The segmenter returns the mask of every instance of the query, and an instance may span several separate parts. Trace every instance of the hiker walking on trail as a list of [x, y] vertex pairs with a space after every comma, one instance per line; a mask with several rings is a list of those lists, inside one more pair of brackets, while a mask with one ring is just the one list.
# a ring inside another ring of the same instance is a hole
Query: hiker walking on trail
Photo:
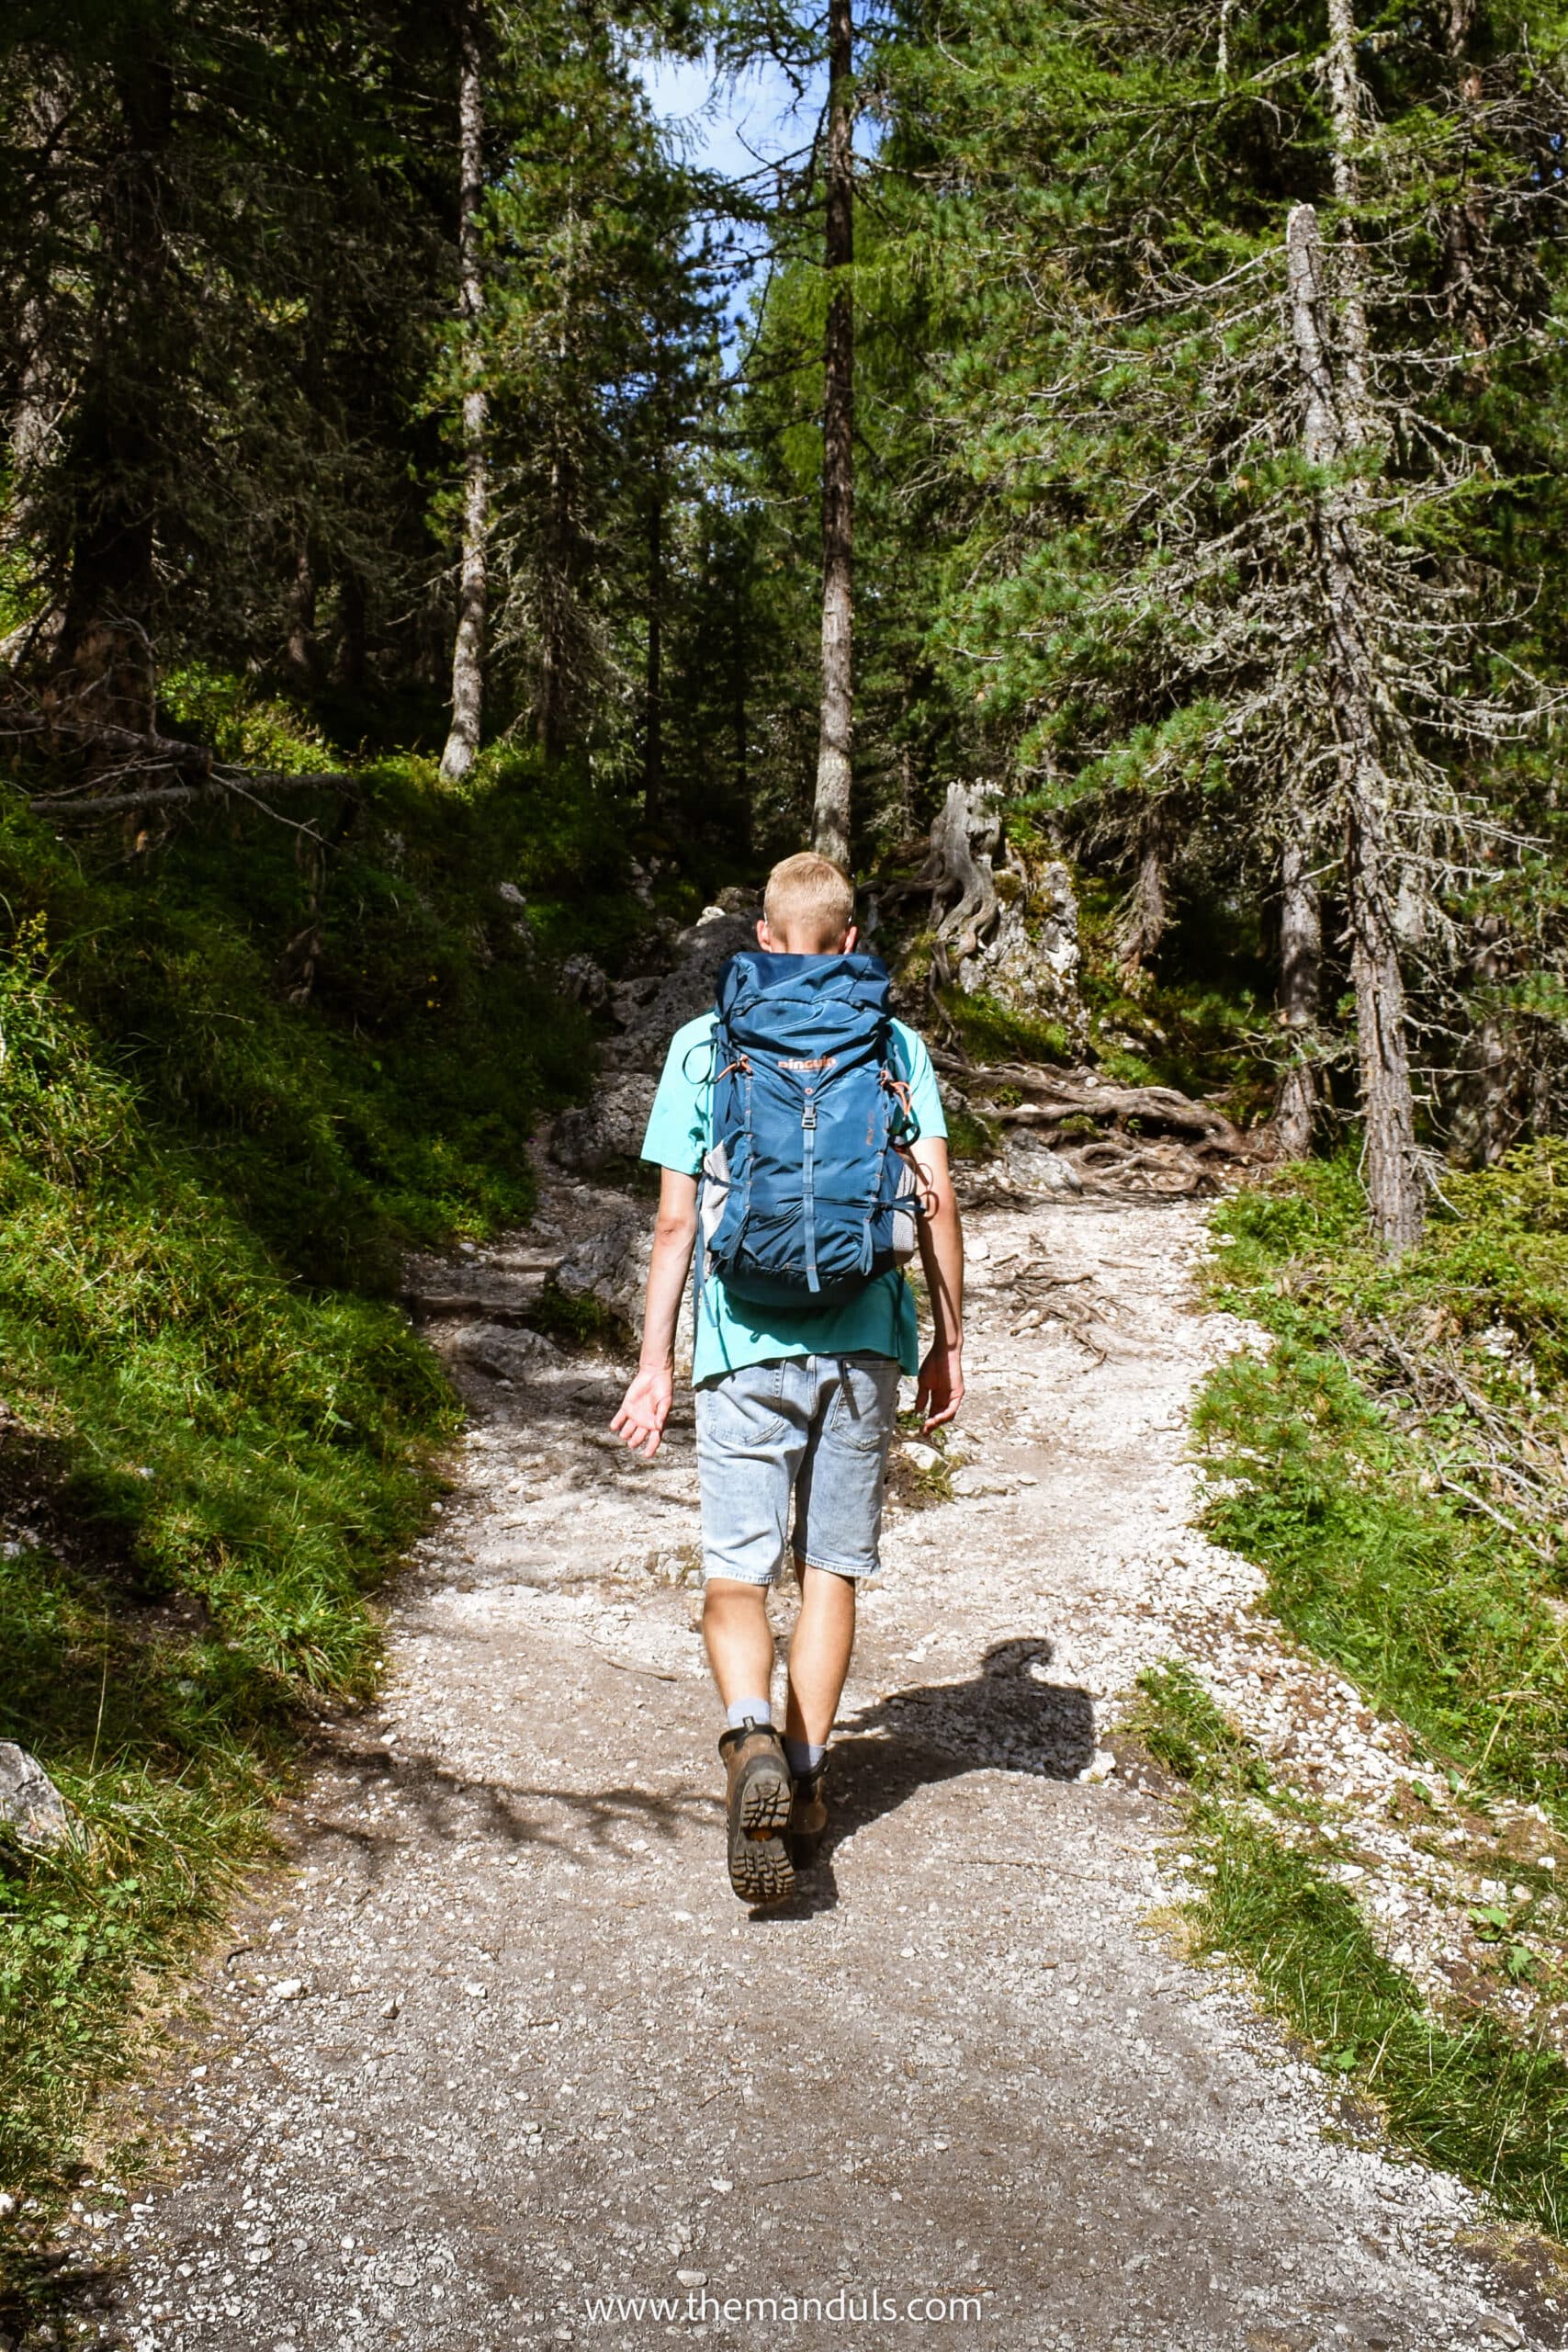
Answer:
[[[641, 1155], [663, 1170], [637, 1372], [611, 1426], [645, 1459], [655, 1455], [671, 1407], [676, 1318], [695, 1250], [694, 1368], [705, 1576], [704, 1640], [728, 1723], [718, 1745], [728, 1773], [728, 1869], [735, 1894], [751, 1904], [787, 1898], [826, 1826], [824, 1756], [852, 1651], [858, 1579], [876, 1573], [883, 1488], [901, 1373], [918, 1376], [916, 1405], [927, 1431], [953, 1419], [962, 1399], [962, 1239], [940, 1097], [925, 1044], [890, 1013], [887, 973], [878, 958], [855, 953], [852, 886], [829, 860], [807, 853], [775, 865], [767, 885], [757, 947], [731, 957], [718, 975], [716, 1008], [676, 1032], [657, 1090]], [[791, 1553], [800, 1590], [782, 1737], [772, 1711], [773, 1646], [766, 1600]], [[919, 1249], [935, 1329], [920, 1360], [915, 1300], [902, 1269]]]

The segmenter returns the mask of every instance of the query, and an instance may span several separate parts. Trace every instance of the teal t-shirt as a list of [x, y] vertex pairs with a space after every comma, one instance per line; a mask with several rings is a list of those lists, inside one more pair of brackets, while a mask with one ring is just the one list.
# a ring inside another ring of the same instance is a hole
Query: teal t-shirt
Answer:
[[[918, 1319], [913, 1294], [901, 1271], [891, 1270], [874, 1278], [852, 1299], [832, 1306], [789, 1308], [731, 1301], [716, 1276], [704, 1283], [696, 1318], [693, 1378], [696, 1384], [752, 1363], [815, 1354], [868, 1353], [894, 1358], [911, 1375], [919, 1365]], [[671, 1044], [641, 1148], [644, 1160], [685, 1174], [697, 1175], [712, 1141], [712, 1035], [716, 1015], [711, 1012], [680, 1028]], [[893, 1056], [923, 1138], [945, 1138], [947, 1131], [936, 1080], [925, 1044], [907, 1024], [892, 1023]]]

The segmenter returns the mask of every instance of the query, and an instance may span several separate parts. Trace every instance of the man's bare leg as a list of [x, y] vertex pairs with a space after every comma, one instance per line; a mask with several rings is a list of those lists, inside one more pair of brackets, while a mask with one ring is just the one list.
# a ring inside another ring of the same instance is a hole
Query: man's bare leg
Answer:
[[704, 1634], [709, 1660], [729, 1723], [718, 1744], [728, 1779], [726, 1804], [730, 1883], [736, 1894], [750, 1904], [765, 1904], [785, 1899], [795, 1891], [795, 1870], [784, 1838], [794, 1806], [794, 1789], [782, 1740], [772, 1725], [770, 1695], [774, 1652], [767, 1611], [767, 1588], [736, 1579], [709, 1577], [705, 1596]]
[[773, 1635], [767, 1614], [767, 1588], [737, 1579], [709, 1577], [705, 1589], [703, 1630], [710, 1667], [727, 1711], [748, 1699], [768, 1700], [771, 1690], [774, 1654]]
[[851, 1661], [856, 1623], [855, 1580], [806, 1565], [796, 1556], [795, 1565], [802, 1600], [789, 1653], [786, 1740], [817, 1748], [827, 1745]]

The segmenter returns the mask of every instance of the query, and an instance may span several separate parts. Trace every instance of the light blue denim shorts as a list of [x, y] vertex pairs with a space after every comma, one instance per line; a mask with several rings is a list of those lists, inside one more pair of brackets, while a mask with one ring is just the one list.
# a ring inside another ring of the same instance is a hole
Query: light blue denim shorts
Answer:
[[705, 1575], [767, 1586], [780, 1577], [789, 1548], [810, 1566], [852, 1578], [876, 1573], [886, 1457], [897, 1409], [899, 1365], [885, 1355], [852, 1354], [793, 1358], [750, 1365], [704, 1383], [694, 1393]]

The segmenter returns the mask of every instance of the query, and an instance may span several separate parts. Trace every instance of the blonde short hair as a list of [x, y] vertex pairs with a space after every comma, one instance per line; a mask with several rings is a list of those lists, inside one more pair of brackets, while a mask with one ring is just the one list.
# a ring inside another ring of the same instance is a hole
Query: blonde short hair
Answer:
[[854, 909], [853, 887], [840, 866], [825, 857], [807, 851], [786, 858], [773, 866], [766, 884], [763, 910], [770, 930], [778, 935], [808, 935], [818, 946], [838, 942], [852, 924]]

